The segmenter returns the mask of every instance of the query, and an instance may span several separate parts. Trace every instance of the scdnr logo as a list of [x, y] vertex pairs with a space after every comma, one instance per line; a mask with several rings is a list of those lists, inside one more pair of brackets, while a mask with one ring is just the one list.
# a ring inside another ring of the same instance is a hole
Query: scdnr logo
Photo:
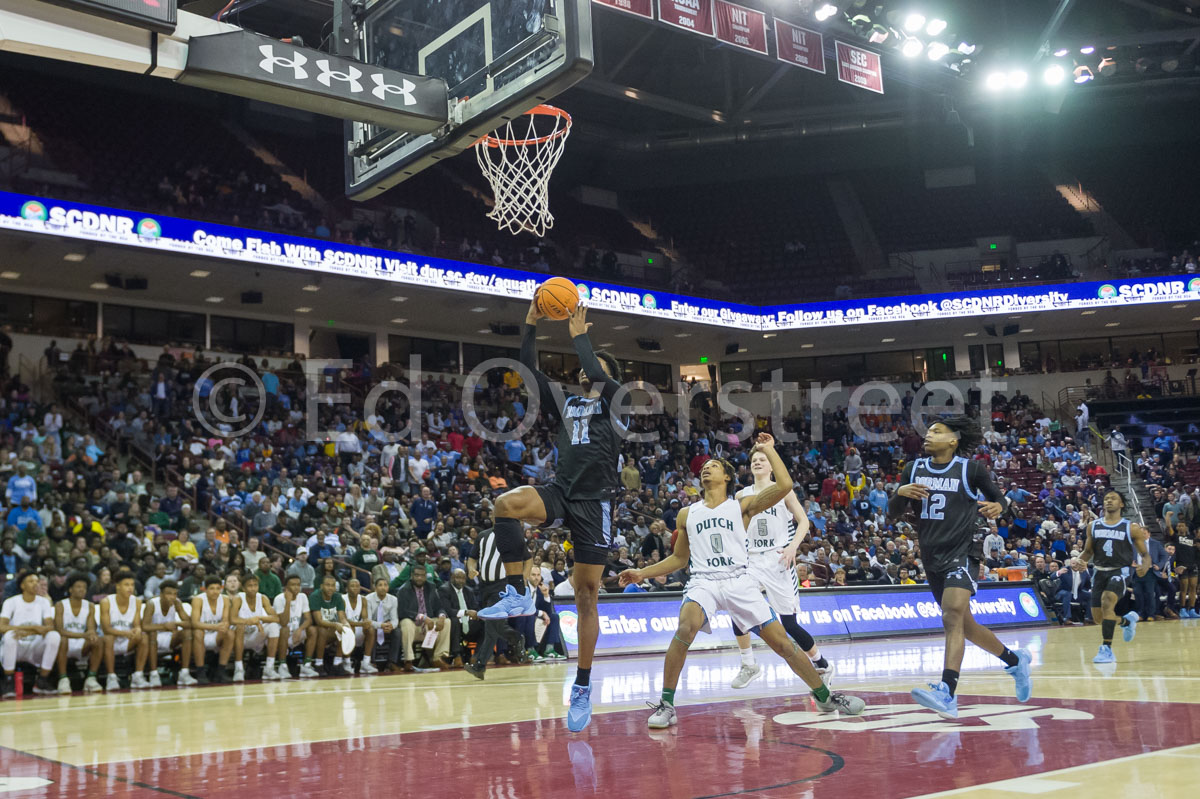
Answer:
[[1196, 278], [1193, 278], [1187, 282], [1187, 291], [1192, 292], [1200, 292], [1200, 277]]
[[1019, 603], [1026, 614], [1032, 618], [1037, 618], [1039, 614], [1039, 608], [1036, 600], [1033, 595], [1027, 592], [1021, 592], [1019, 595]]
[[559, 612], [559, 617], [560, 631], [565, 642], [574, 645], [578, 645], [578, 617], [576, 613], [572, 611], [564, 610]]
[[46, 206], [42, 203], [38, 201], [28, 201], [21, 206], [20, 212], [21, 218], [34, 221], [45, 221], [48, 217], [48, 212]]
[[1117, 296], [1117, 288], [1111, 284], [1106, 284], [1099, 286], [1098, 295], [1101, 299], [1111, 299]]
[[1039, 707], [1024, 705], [979, 703], [960, 706], [958, 719], [944, 721], [931, 711], [916, 704], [885, 705], [870, 707], [859, 717], [836, 717], [814, 712], [791, 712], [775, 716], [774, 721], [780, 724], [825, 730], [852, 732], [893, 732], [916, 733], [965, 732], [988, 732], [1034, 730], [1039, 728], [1038, 718], [1048, 721], [1091, 721], [1095, 717], [1087, 712], [1061, 707]]
[[160, 223], [151, 218], [143, 218], [137, 223], [136, 230], [138, 236], [145, 238], [159, 238], [162, 234], [162, 229]]

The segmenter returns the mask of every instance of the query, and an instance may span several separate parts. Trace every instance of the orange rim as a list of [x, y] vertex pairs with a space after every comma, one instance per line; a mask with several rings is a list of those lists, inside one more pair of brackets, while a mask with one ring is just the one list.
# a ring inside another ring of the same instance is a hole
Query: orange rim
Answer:
[[567, 135], [572, 124], [572, 118], [567, 112], [559, 108], [546, 104], [540, 104], [526, 112], [525, 115], [533, 116], [538, 115], [555, 116], [565, 121], [565, 124], [553, 132], [544, 136], [518, 139], [499, 138], [493, 134], [488, 134], [479, 139], [477, 143], [490, 147], [507, 146], [522, 146], [540, 144]]

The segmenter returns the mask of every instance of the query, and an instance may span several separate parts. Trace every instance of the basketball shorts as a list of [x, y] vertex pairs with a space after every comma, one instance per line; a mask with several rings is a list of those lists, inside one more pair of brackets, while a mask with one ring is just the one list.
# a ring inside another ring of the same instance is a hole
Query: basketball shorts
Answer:
[[208, 630], [204, 632], [203, 640], [203, 644], [205, 651], [215, 651], [218, 649], [217, 640], [219, 633], [215, 630]]
[[1193, 563], [1189, 565], [1184, 565], [1184, 569], [1180, 577], [1184, 579], [1194, 578], [1200, 575], [1200, 565]]
[[[52, 664], [57, 655], [57, 646], [53, 653], [47, 653], [46, 635], [33, 635], [22, 638], [17, 638], [16, 657], [16, 663], [27, 663], [44, 668], [48, 667], [47, 662]], [[6, 633], [5, 638], [12, 635], [16, 633]]]
[[760, 591], [757, 582], [746, 572], [725, 579], [707, 579], [703, 577], [692, 578], [685, 591], [684, 602], [692, 601], [700, 605], [706, 616], [702, 631], [712, 633], [710, 621], [718, 611], [726, 611], [740, 630], [757, 631], [763, 625], [777, 619], [776, 615]]
[[83, 658], [83, 651], [87, 640], [76, 638], [67, 639], [67, 657], [68, 661], [76, 661]]
[[157, 652], [162, 653], [166, 653], [172, 651], [172, 639], [175, 634], [169, 631], [159, 631], [155, 633]]
[[574, 560], [578, 563], [601, 565], [607, 563], [609, 555], [613, 548], [612, 525], [612, 503], [610, 499], [596, 499], [570, 500], [558, 485], [536, 487], [545, 508], [546, 516], [546, 527], [565, 526], [569, 529], [574, 550]]
[[785, 566], [779, 562], [779, 550], [755, 552], [749, 555], [748, 573], [765, 594], [770, 607], [782, 616], [795, 615], [799, 609], [797, 590], [797, 578], [794, 568]]
[[116, 637], [113, 646], [114, 655], [123, 655], [128, 654], [133, 643], [128, 637]]
[[[247, 651], [261, 652], [265, 647], [269, 637], [260, 632], [257, 626], [253, 625], [249, 625], [244, 628], [243, 643], [243, 649]], [[264, 624], [264, 631], [273, 626], [278, 626]]]
[[1099, 609], [1102, 605], [1102, 597], [1105, 592], [1113, 592], [1119, 599], [1125, 595], [1128, 587], [1128, 575], [1129, 569], [1103, 570], [1096, 569], [1093, 575], [1093, 587], [1091, 597], [1091, 607]]
[[932, 593], [940, 606], [945, 588], [962, 588], [968, 590], [973, 597], [977, 592], [977, 583], [975, 577], [978, 573], [980, 562], [967, 555], [963, 555], [956, 560], [944, 565], [942, 569], [927, 568], [926, 576]]

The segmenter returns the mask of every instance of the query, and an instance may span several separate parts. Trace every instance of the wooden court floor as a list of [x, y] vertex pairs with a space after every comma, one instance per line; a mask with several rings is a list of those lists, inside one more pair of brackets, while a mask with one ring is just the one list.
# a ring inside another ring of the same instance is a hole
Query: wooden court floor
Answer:
[[1200, 777], [1200, 621], [1141, 623], [1135, 641], [1113, 645], [1119, 662], [1103, 669], [1090, 663], [1100, 639], [1097, 627], [1006, 631], [1000, 636], [1010, 647], [1027, 646], [1034, 654], [1034, 697], [1022, 706], [1011, 697], [1011, 679], [981, 651], [969, 647], [960, 689], [960, 719], [949, 723], [912, 704], [907, 691], [941, 673], [941, 640], [928, 638], [828, 644], [823, 649], [836, 668], [835, 688], [861, 694], [870, 706], [862, 718], [840, 719], [816, 715], [801, 684], [771, 652], [759, 651], [767, 673], [742, 692], [728, 688], [740, 662], [734, 649], [690, 656], [678, 694], [680, 726], [656, 733], [645, 728], [646, 704], [660, 693], [661, 657], [605, 658], [593, 670], [595, 714], [591, 727], [579, 736], [567, 733], [563, 719], [573, 663], [492, 668], [482, 683], [461, 672], [334, 679], [29, 699], [0, 703], [0, 794], [35, 797], [405, 796], [538, 798], [616, 793], [683, 799], [694, 797], [869, 797], [873, 799], [947, 795], [992, 799], [1042, 794], [1058, 799], [1128, 796], [1168, 799], [1195, 797]]

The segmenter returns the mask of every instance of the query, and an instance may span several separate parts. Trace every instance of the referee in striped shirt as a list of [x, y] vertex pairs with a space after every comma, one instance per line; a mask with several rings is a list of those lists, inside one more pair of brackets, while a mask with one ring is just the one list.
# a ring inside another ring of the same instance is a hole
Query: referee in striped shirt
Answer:
[[[480, 607], [488, 607], [497, 602], [506, 585], [506, 574], [500, 554], [496, 547], [494, 530], [489, 529], [480, 536], [467, 561], [468, 573], [478, 572], [480, 584]], [[502, 638], [506, 640], [511, 654], [522, 661], [527, 657], [524, 636], [504, 619], [476, 619], [473, 625], [482, 622], [483, 636], [477, 647], [474, 659], [464, 666], [464, 670], [481, 680], [485, 679], [485, 669], [498, 641]], [[469, 611], [473, 616], [476, 611]]]

